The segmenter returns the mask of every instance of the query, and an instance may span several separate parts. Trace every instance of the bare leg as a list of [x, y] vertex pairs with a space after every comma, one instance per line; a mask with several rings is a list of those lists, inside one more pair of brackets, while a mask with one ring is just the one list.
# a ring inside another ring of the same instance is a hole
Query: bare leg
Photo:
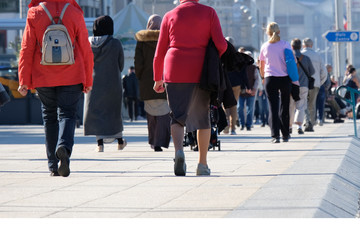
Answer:
[[171, 134], [172, 136], [175, 149], [175, 153], [179, 150], [183, 150], [183, 146], [184, 132], [184, 127], [179, 124], [175, 124], [177, 123], [171, 125]]
[[207, 163], [207, 156], [208, 148], [210, 140], [211, 134], [211, 130], [210, 128], [208, 129], [199, 129], [197, 132], [197, 136], [199, 155], [199, 163], [204, 164], [206, 167]]

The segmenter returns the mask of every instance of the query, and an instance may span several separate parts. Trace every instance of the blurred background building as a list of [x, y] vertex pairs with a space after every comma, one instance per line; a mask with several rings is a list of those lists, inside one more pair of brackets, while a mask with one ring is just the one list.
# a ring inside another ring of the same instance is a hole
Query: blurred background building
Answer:
[[[333, 63], [333, 44], [328, 42], [322, 36], [326, 31], [335, 29], [334, 8], [334, 0], [200, 0], [200, 3], [213, 7], [217, 11], [223, 31], [224, 36], [230, 36], [234, 38], [236, 48], [241, 46], [252, 51], [257, 56], [261, 46], [267, 39], [264, 29], [269, 21], [276, 21], [280, 26], [282, 39], [290, 41], [294, 38], [301, 38], [310, 37], [314, 42], [314, 49], [320, 53], [326, 63]], [[130, 37], [134, 35], [136, 31], [146, 27], [146, 18], [155, 13], [161, 16], [179, 4], [179, 0], [77, 0], [89, 22], [100, 15], [109, 15], [113, 17], [115, 22], [115, 28], [122, 29], [117, 32], [119, 38]], [[9, 61], [9, 55], [14, 56], [17, 49], [16, 41], [20, 42], [21, 30], [4, 27], [3, 21], [13, 19], [16, 23], [24, 25], [24, 20], [28, 9], [27, 5], [31, 0], [0, 0], [0, 64], [4, 64]], [[360, 29], [360, 0], [344, 0], [344, 24], [346, 20], [346, 3], [351, 2], [352, 24], [352, 30]], [[354, 54], [353, 65], [360, 67], [360, 48], [353, 47]], [[360, 43], [354, 43], [355, 47]]]

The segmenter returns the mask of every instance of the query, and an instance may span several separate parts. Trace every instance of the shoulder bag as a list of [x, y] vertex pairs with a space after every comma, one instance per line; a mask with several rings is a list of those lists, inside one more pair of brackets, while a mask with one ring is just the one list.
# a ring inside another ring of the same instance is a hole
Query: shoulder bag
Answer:
[[308, 86], [309, 89], [313, 89], [314, 88], [314, 84], [315, 80], [312, 76], [311, 77], [305, 69], [301, 62], [302, 58], [303, 60], [303, 55], [301, 55], [300, 58], [297, 58], [299, 64], [302, 69], [307, 77], [309, 81]]

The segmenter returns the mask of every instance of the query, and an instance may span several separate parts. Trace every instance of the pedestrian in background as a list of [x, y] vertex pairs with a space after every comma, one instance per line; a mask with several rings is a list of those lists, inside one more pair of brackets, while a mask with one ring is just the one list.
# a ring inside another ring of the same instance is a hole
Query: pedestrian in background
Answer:
[[149, 17], [146, 30], [141, 30], [135, 34], [135, 38], [137, 41], [135, 53], [135, 71], [139, 84], [140, 98], [144, 103], [144, 107], [147, 116], [148, 136], [148, 142], [154, 149], [154, 151], [162, 151], [162, 147], [168, 148], [170, 141], [170, 109], [167, 102], [166, 93], [156, 93], [153, 89], [154, 82], [153, 79], [153, 60], [160, 32], [161, 20], [161, 16], [154, 14]]
[[[238, 119], [237, 107], [235, 104], [235, 106], [225, 109], [226, 116], [228, 124], [228, 126], [222, 131], [226, 134], [230, 133], [229, 132], [229, 128], [231, 131], [231, 135], [236, 135], [236, 123]], [[240, 87], [242, 80], [241, 72], [237, 71], [228, 71], [227, 74], [231, 84], [233, 93], [237, 103], [240, 95]], [[226, 38], [230, 43], [234, 45], [234, 39], [231, 37], [226, 37]]]
[[[280, 39], [280, 30], [278, 24], [274, 22], [267, 24], [266, 32], [269, 37], [268, 41], [262, 45], [259, 58], [260, 62], [260, 75], [265, 77], [265, 86], [270, 108], [269, 123], [271, 130], [272, 143], [280, 143], [280, 130], [281, 130], [283, 141], [288, 142], [290, 137], [289, 130], [289, 110], [291, 86], [292, 81], [288, 75], [284, 51], [287, 49], [291, 50], [291, 47], [289, 43]], [[294, 82], [294, 84], [299, 85], [298, 81]], [[280, 99], [278, 98], [280, 93]]]
[[196, 172], [197, 175], [210, 175], [210, 170], [207, 164], [207, 155], [211, 132], [210, 115], [209, 116], [210, 104], [210, 96], [209, 92], [199, 88], [199, 84], [201, 76], [206, 49], [211, 38], [215, 45], [220, 56], [226, 51], [227, 43], [223, 35], [218, 17], [215, 10], [212, 8], [198, 3], [198, 0], [180, 0], [180, 5], [169, 12], [165, 14], [161, 26], [159, 39], [154, 59], [154, 91], [161, 93], [164, 91], [164, 81], [171, 113], [171, 134], [173, 139], [175, 150], [175, 160], [174, 169], [175, 175], [182, 176], [186, 175], [186, 169], [185, 158], [183, 150], [184, 129], [185, 123], [187, 132], [192, 132], [197, 130], [197, 138], [199, 150], [199, 162]]
[[125, 105], [127, 107], [130, 120], [130, 121], [137, 120], [142, 120], [142, 119], [139, 112], [139, 89], [138, 82], [137, 78], [135, 74], [135, 68], [136, 67], [132, 66], [128, 69], [128, 74], [123, 77], [123, 89], [124, 93]]
[[123, 48], [120, 41], [113, 37], [113, 19], [109, 16], [101, 16], [96, 19], [93, 24], [93, 36], [89, 37], [90, 42], [94, 56], [94, 73], [93, 90], [85, 95], [84, 114], [84, 135], [96, 135], [97, 145], [96, 152], [104, 152], [104, 142], [112, 142], [116, 139], [118, 143], [118, 150], [122, 150], [127, 145], [126, 141], [123, 137], [122, 102], [122, 93], [121, 72], [124, 67], [124, 57]]
[[[254, 65], [246, 65], [245, 68], [246, 80], [243, 85], [244, 87], [241, 89], [237, 113], [238, 111], [240, 124], [243, 131], [245, 125], [247, 130], [247, 131], [251, 131], [253, 120], [254, 111], [255, 97], [257, 93], [258, 88], [261, 81], [261, 77], [259, 75], [258, 68]], [[252, 57], [252, 53], [249, 51], [245, 51], [245, 55], [246, 54]], [[244, 112], [246, 104], [246, 118]]]
[[[60, 176], [67, 177], [70, 173], [70, 158], [74, 143], [74, 137], [76, 122], [76, 113], [78, 105], [82, 92], [87, 93], [91, 91], [93, 82], [92, 74], [93, 72], [93, 56], [88, 39], [88, 32], [85, 23], [82, 10], [75, 0], [32, 0], [29, 6], [21, 47], [19, 59], [19, 86], [18, 90], [23, 96], [27, 95], [28, 89], [36, 89], [41, 102], [46, 142], [46, 149], [48, 161], [48, 167], [52, 176]], [[67, 3], [70, 3], [63, 15], [62, 23], [68, 31], [70, 36], [76, 61], [70, 65], [45, 65], [41, 64], [41, 49], [44, 33], [47, 27], [52, 23], [44, 8], [40, 4], [41, 1], [54, 19], [59, 19], [61, 13]], [[57, 165], [60, 159], [60, 166]]]
[[315, 72], [312, 76], [315, 80], [313, 89], [309, 89], [308, 94], [308, 104], [306, 112], [305, 110], [306, 116], [305, 131], [312, 132], [314, 131], [313, 127], [316, 121], [316, 101], [317, 97], [320, 87], [325, 81], [327, 76], [327, 72], [325, 66], [319, 53], [316, 52], [312, 49], [313, 45], [313, 41], [309, 38], [305, 38], [303, 41], [303, 50], [300, 52], [304, 55], [308, 56], [310, 59], [314, 68]]
[[296, 38], [291, 41], [291, 46], [293, 50], [298, 62], [297, 67], [299, 75], [299, 82], [300, 86], [299, 93], [300, 100], [295, 102], [293, 98], [290, 98], [290, 133], [292, 133], [292, 126], [294, 122], [297, 126], [297, 130], [298, 134], [304, 134], [302, 127], [303, 122], [305, 117], [305, 111], [307, 108], [308, 89], [309, 81], [307, 75], [305, 74], [305, 70], [309, 76], [313, 75], [315, 72], [314, 68], [311, 62], [310, 58], [302, 54], [301, 53], [301, 39]]

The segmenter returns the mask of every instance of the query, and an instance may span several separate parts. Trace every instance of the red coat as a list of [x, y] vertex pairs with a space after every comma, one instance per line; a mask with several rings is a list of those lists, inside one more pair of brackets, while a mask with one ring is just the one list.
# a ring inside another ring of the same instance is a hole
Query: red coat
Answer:
[[41, 49], [43, 33], [51, 22], [42, 7], [37, 4], [41, 1], [33, 0], [30, 4], [25, 29], [23, 35], [19, 60], [19, 85], [27, 85], [29, 89], [40, 87], [47, 87], [83, 84], [85, 88], [92, 86], [93, 81], [92, 77], [93, 67], [93, 55], [88, 38], [88, 33], [81, 8], [72, 0], [43, 0], [43, 1], [53, 17], [59, 16], [62, 9], [67, 2], [71, 3], [67, 9], [63, 18], [63, 23], [66, 27], [72, 40], [75, 44], [74, 50], [75, 64], [71, 65], [55, 66], [46, 66], [40, 64], [41, 58]]
[[218, 17], [214, 9], [210, 7], [191, 1], [180, 1], [182, 2], [179, 6], [164, 15], [162, 22], [159, 38], [153, 64], [155, 81], [164, 80], [164, 82], [177, 83], [199, 83], [205, 55], [206, 48], [211, 37], [215, 44], [220, 56], [226, 51], [227, 45], [226, 41], [223, 35]]

